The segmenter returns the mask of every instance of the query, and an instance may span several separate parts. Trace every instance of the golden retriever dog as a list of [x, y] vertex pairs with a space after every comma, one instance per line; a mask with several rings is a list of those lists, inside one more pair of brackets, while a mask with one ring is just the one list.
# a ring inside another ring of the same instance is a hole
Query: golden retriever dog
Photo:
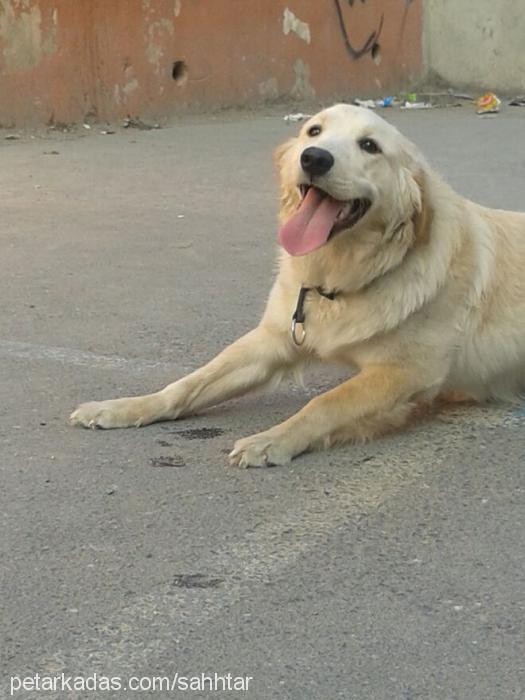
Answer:
[[308, 450], [347, 441], [368, 439], [402, 426], [417, 409], [452, 391], [476, 399], [515, 396], [525, 385], [525, 214], [485, 208], [458, 195], [432, 170], [416, 147], [373, 111], [347, 105], [335, 105], [314, 116], [275, 153], [281, 184], [279, 270], [260, 324], [224, 350], [204, 367], [150, 395], [82, 404], [71, 416], [71, 423], [88, 427], [120, 428], [179, 418], [279, 379], [313, 359], [348, 365], [350, 379], [311, 400], [295, 415], [265, 431], [237, 441], [229, 457], [231, 464], [243, 467], [285, 463]]

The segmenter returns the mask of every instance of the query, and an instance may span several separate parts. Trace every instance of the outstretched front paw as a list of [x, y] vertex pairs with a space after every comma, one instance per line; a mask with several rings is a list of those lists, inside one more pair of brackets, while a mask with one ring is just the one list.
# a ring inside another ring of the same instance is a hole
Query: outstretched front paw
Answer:
[[71, 414], [69, 420], [72, 425], [79, 425], [90, 429], [101, 428], [108, 429], [120, 427], [126, 427], [127, 422], [125, 422], [122, 410], [115, 406], [113, 401], [102, 401], [100, 402], [90, 402], [82, 404]]
[[152, 396], [115, 399], [98, 402], [90, 402], [82, 404], [72, 413], [69, 420], [72, 425], [80, 425], [87, 428], [101, 428], [105, 429], [135, 427], [151, 422], [157, 417]]
[[295, 454], [291, 445], [284, 435], [280, 435], [273, 429], [239, 440], [235, 443], [234, 448], [229, 455], [229, 465], [244, 468], [252, 466], [256, 467], [274, 465], [283, 465], [289, 463]]

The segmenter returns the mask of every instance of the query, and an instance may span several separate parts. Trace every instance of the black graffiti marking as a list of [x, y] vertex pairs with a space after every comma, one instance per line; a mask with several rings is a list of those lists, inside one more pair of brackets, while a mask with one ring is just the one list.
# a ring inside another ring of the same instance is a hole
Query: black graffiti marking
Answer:
[[[377, 43], [383, 27], [384, 15], [382, 14], [378, 28], [376, 31], [372, 32], [361, 48], [355, 49], [350, 42], [346, 28], [340, 2], [340, 0], [334, 0], [340, 28], [345, 46], [352, 60], [358, 59], [367, 53], [371, 53], [374, 47]], [[353, 6], [353, 1], [348, 3]]]

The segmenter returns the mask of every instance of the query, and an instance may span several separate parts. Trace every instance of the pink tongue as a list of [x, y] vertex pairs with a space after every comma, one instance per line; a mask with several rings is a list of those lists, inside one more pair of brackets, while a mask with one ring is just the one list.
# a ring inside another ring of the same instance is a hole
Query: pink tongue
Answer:
[[324, 196], [315, 187], [310, 187], [297, 213], [282, 226], [278, 233], [278, 240], [288, 253], [295, 256], [304, 255], [322, 246], [327, 240], [337, 217], [345, 204], [338, 201], [328, 195]]

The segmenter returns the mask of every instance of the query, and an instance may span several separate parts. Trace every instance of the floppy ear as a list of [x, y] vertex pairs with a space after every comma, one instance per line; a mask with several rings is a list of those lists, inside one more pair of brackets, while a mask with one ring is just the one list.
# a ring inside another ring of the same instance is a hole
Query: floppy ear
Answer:
[[278, 171], [280, 182], [280, 201], [279, 220], [282, 222], [286, 221], [295, 211], [299, 203], [299, 196], [295, 182], [293, 180], [293, 163], [290, 162], [290, 150], [297, 140], [295, 137], [289, 139], [274, 150], [274, 161]]
[[296, 137], [291, 137], [286, 141], [276, 147], [273, 153], [274, 162], [280, 172], [282, 167], [284, 158], [289, 150], [294, 144], [297, 140]]
[[415, 174], [407, 167], [403, 167], [399, 173], [399, 198], [397, 202], [397, 213], [386, 230], [387, 240], [403, 238], [411, 246], [428, 239], [433, 217], [433, 209], [429, 201], [426, 183], [426, 175], [423, 169], [418, 170]]
[[427, 177], [424, 171], [420, 170], [415, 176], [411, 176], [419, 189], [419, 207], [415, 208], [412, 218], [414, 241], [416, 244], [428, 240], [433, 219], [434, 214], [434, 210], [429, 200], [427, 188]]

